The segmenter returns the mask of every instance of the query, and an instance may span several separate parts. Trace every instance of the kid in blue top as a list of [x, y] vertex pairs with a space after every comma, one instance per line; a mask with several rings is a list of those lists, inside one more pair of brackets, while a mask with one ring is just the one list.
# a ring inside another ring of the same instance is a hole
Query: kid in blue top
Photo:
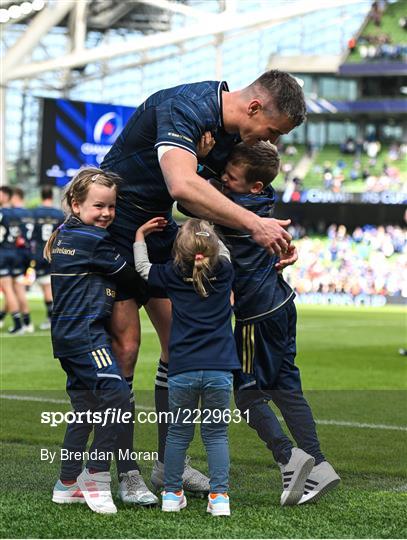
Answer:
[[[235, 397], [237, 405], [273, 454], [281, 469], [283, 484], [282, 505], [301, 504], [315, 500], [337, 485], [340, 478], [322, 454], [311, 409], [303, 395], [299, 369], [295, 364], [296, 348], [296, 324], [297, 316], [294, 301], [295, 294], [279, 272], [280, 261], [275, 255], [271, 256], [248, 235], [236, 230], [219, 228], [231, 255], [236, 274], [234, 287], [236, 324], [235, 337], [242, 369], [235, 377]], [[269, 143], [260, 142], [251, 147], [240, 144], [235, 147], [231, 154], [222, 178], [223, 190], [233, 201], [260, 216], [272, 216], [275, 198], [273, 187], [268, 185], [278, 174], [280, 162], [276, 148]], [[279, 408], [298, 446], [294, 447], [283, 431], [275, 414], [268, 404], [272, 399]], [[284, 256], [289, 258], [292, 245]]]
[[[76, 416], [74, 422], [68, 424], [61, 454], [61, 475], [54, 488], [52, 501], [59, 503], [86, 502], [93, 511], [100, 513], [113, 513], [117, 511], [111, 496], [109, 466], [115, 452], [120, 482], [119, 494], [124, 502], [138, 502], [130, 492], [136, 488], [134, 481], [141, 478], [137, 465], [130, 457], [132, 447], [126, 436], [133, 414], [129, 387], [119, 368], [111, 347], [107, 327], [115, 296], [115, 283], [119, 280], [136, 295], [138, 304], [142, 305], [146, 298], [145, 284], [114, 247], [106, 229], [114, 220], [117, 176], [94, 168], [82, 168], [68, 186], [65, 196], [66, 204], [71, 213], [65, 222], [52, 234], [45, 247], [44, 255], [51, 263], [51, 283], [54, 300], [51, 327], [53, 349], [67, 375], [67, 390]], [[93, 428], [94, 438], [88, 456], [86, 468], [81, 472], [87, 441]], [[122, 412], [121, 419], [108, 414], [113, 410]], [[96, 419], [96, 413], [102, 417], [102, 423]], [[117, 452], [118, 447], [123, 453]]]
[[[207, 451], [210, 477], [210, 490], [207, 510], [214, 515], [229, 515], [228, 479], [229, 461], [227, 430], [224, 413], [229, 408], [232, 379], [232, 371], [240, 367], [236, 352], [231, 323], [232, 312], [230, 300], [233, 278], [233, 270], [228, 253], [211, 226], [205, 221], [194, 219], [188, 220], [181, 228], [176, 238], [173, 249], [174, 260], [162, 265], [150, 264], [144, 237], [167, 224], [165, 218], [154, 218], [138, 229], [134, 246], [136, 269], [149, 284], [163, 288], [171, 299], [173, 310], [169, 349], [169, 398], [170, 410], [173, 415], [166, 442], [164, 465], [165, 477], [162, 507], [163, 511], [178, 511], [186, 506], [186, 500], [182, 488], [182, 479], [186, 451], [194, 433], [193, 415], [197, 414], [199, 399], [202, 404], [202, 414], [208, 413], [207, 423], [201, 424], [201, 433]], [[216, 422], [215, 414], [220, 416]]]

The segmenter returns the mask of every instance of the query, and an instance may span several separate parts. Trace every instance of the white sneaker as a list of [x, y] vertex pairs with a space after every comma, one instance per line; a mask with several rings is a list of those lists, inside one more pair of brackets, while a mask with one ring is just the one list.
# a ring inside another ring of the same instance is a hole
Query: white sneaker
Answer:
[[77, 482], [68, 486], [64, 484], [58, 479], [54, 487], [52, 497], [52, 501], [59, 504], [85, 503], [85, 499], [77, 483]]
[[33, 324], [31, 323], [27, 325], [23, 325], [24, 331], [26, 333], [34, 333], [35, 329]]
[[329, 462], [323, 461], [319, 465], [314, 466], [306, 481], [303, 495], [298, 503], [299, 505], [307, 503], [316, 502], [324, 495], [333, 489], [339, 484], [341, 479]]
[[230, 516], [230, 504], [229, 497], [227, 493], [210, 493], [208, 496], [208, 501], [207, 512], [214, 516]]
[[110, 487], [111, 477], [109, 472], [90, 473], [86, 467], [78, 477], [77, 480], [78, 485], [89, 507], [94, 511], [98, 513], [109, 514], [116, 513], [117, 509], [113, 501]]
[[48, 319], [40, 323], [39, 328], [41, 330], [49, 330], [51, 327], [51, 323], [49, 319]]
[[183, 490], [177, 492], [170, 492], [162, 491], [162, 511], [167, 512], [178, 512], [187, 506], [187, 500], [184, 494]]
[[279, 463], [279, 466], [281, 471], [283, 486], [283, 491], [280, 502], [282, 506], [287, 505], [296, 505], [303, 495], [305, 483], [314, 465], [315, 461], [313, 457], [302, 450], [298, 448], [293, 448], [292, 451], [291, 457], [288, 463], [284, 465]]
[[124, 503], [132, 503], [144, 506], [156, 505], [158, 502], [158, 498], [148, 488], [145, 483], [143, 478], [138, 470], [134, 470], [127, 473], [123, 473], [119, 476], [123, 479], [120, 481], [118, 495]]

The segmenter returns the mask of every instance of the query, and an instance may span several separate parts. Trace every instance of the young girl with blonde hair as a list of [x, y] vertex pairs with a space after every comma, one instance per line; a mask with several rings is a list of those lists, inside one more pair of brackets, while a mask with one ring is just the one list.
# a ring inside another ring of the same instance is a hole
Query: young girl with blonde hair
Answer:
[[[66, 389], [71, 401], [75, 417], [73, 422], [68, 423], [61, 453], [61, 474], [54, 488], [52, 500], [58, 504], [86, 502], [93, 511], [100, 513], [113, 513], [117, 511], [111, 495], [109, 470], [111, 459], [119, 443], [124, 454], [133, 442], [127, 439], [126, 423], [123, 414], [127, 412], [127, 423], [132, 421], [132, 407], [129, 387], [119, 368], [111, 347], [111, 340], [107, 329], [115, 297], [116, 284], [119, 280], [135, 295], [140, 306], [146, 299], [145, 283], [116, 250], [106, 229], [114, 220], [118, 177], [114, 174], [94, 168], [86, 167], [80, 170], [65, 190], [64, 201], [68, 216], [62, 225], [52, 234], [45, 247], [44, 256], [51, 262], [51, 281], [54, 304], [51, 321], [51, 331], [53, 351], [67, 375]], [[119, 495], [123, 501], [140, 503], [135, 496], [140, 488], [147, 490], [134, 459], [116, 459], [120, 478]], [[85, 454], [86, 444], [93, 428], [94, 436], [89, 452]], [[108, 413], [114, 410], [122, 412], [121, 421]], [[86, 467], [82, 470], [82, 462], [88, 457]], [[154, 494], [148, 492], [155, 499], [150, 502], [158, 502]], [[103, 420], [98, 422], [96, 414]]]
[[232, 313], [230, 299], [234, 273], [228, 252], [208, 222], [197, 219], [190, 219], [180, 228], [173, 247], [173, 260], [162, 265], [149, 263], [145, 239], [147, 235], [165, 227], [165, 218], [153, 218], [137, 230], [134, 248], [136, 269], [149, 286], [157, 287], [167, 293], [172, 303], [172, 322], [169, 349], [168, 383], [169, 389], [169, 405], [172, 421], [167, 435], [164, 462], [164, 488], [162, 504], [162, 511], [179, 511], [188, 504], [181, 486], [186, 452], [194, 434], [194, 423], [201, 423], [201, 434], [207, 453], [210, 477], [210, 490], [207, 509], [212, 515], [230, 515], [228, 491], [229, 457], [227, 426], [233, 377], [231, 372], [240, 367], [237, 356], [231, 324]]

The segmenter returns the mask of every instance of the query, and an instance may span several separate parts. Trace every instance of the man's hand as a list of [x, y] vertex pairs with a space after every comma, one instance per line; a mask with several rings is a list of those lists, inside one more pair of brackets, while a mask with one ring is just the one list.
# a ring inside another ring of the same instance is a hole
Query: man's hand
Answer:
[[251, 228], [251, 235], [254, 240], [271, 254], [275, 254], [281, 258], [288, 252], [292, 238], [291, 235], [282, 227], [287, 227], [291, 222], [291, 220], [280, 220], [272, 218], [258, 218], [253, 224]]
[[165, 228], [167, 224], [167, 220], [162, 217], [155, 217], [143, 224], [136, 232], [135, 241], [138, 242], [144, 242], [145, 237], [152, 233], [161, 231]]
[[215, 140], [212, 135], [210, 131], [206, 131], [202, 136], [197, 146], [197, 156], [201, 159], [206, 157], [210, 152], [213, 148], [215, 144]]
[[281, 271], [287, 266], [294, 264], [298, 259], [298, 255], [296, 247], [292, 244], [290, 244], [286, 253], [282, 254], [280, 258], [280, 261], [274, 267], [278, 270], [276, 271]]

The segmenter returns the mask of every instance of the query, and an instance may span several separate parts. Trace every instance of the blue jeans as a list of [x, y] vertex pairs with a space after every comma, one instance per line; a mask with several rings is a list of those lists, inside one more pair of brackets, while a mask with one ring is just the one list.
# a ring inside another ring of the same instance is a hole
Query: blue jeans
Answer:
[[[182, 489], [182, 478], [186, 453], [194, 434], [195, 423], [201, 423], [201, 436], [206, 449], [207, 455], [210, 479], [210, 489], [212, 493], [222, 493], [228, 491], [229, 469], [230, 464], [227, 431], [228, 426], [222, 412], [229, 408], [234, 376], [229, 371], [207, 370], [199, 370], [179, 374], [168, 377], [169, 397], [169, 409], [173, 415], [167, 436], [164, 461], [165, 469], [165, 490], [175, 492]], [[201, 398], [200, 416], [198, 410]]]

